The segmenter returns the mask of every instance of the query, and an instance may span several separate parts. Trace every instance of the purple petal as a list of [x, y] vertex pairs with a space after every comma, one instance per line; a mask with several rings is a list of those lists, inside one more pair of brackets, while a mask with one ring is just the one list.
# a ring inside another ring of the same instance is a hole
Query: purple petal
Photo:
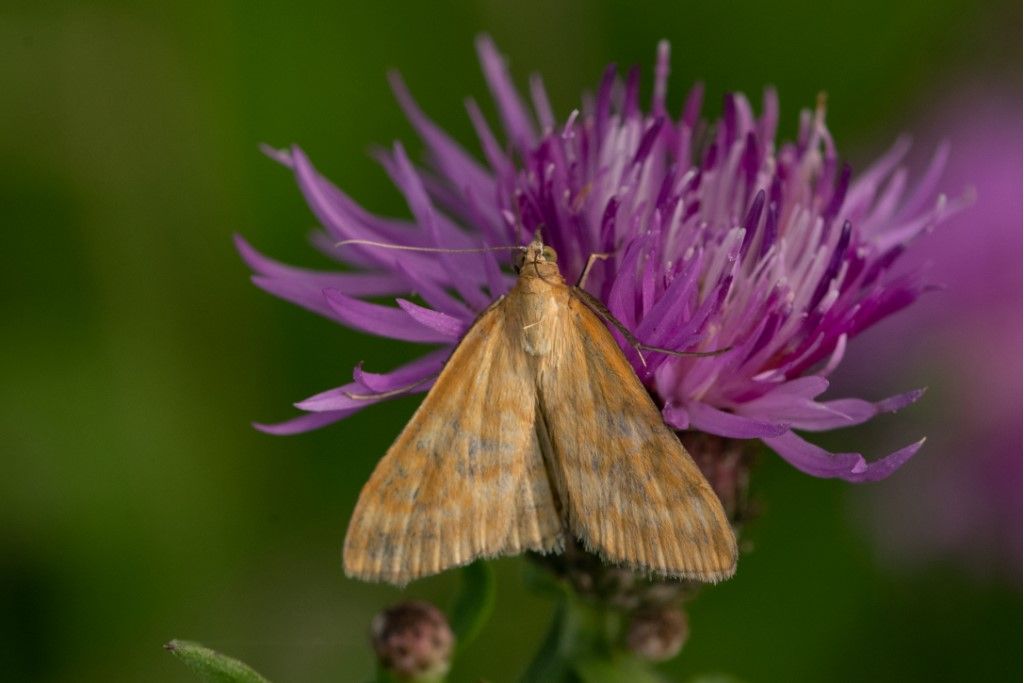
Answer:
[[399, 266], [400, 271], [412, 286], [412, 291], [422, 297], [430, 307], [437, 309], [458, 319], [471, 320], [476, 316], [467, 306], [453, 297], [442, 287], [423, 277], [418, 273]]
[[657, 51], [657, 56], [655, 68], [655, 82], [652, 97], [652, 111], [655, 116], [664, 116], [666, 112], [665, 107], [665, 103], [667, 91], [667, 84], [670, 68], [670, 43], [666, 40], [662, 40], [658, 42]]
[[907, 154], [911, 147], [911, 139], [907, 136], [900, 136], [884, 154], [859, 175], [852, 185], [848, 193], [846, 203], [851, 209], [856, 208], [862, 203], [875, 194], [885, 178], [889, 176]]
[[632, 165], [641, 165], [646, 159], [651, 152], [665, 122], [664, 117], [659, 117], [649, 125], [642, 138], [632, 161]]
[[[811, 400], [821, 391], [808, 395], [780, 392], [776, 390], [760, 398], [744, 403], [737, 408], [737, 413], [753, 418], [788, 423], [792, 428], [804, 431], [823, 431], [862, 424], [883, 412], [894, 412], [914, 402], [923, 394], [923, 390], [917, 390], [888, 398], [876, 403], [852, 398], [821, 402]], [[785, 386], [813, 378], [807, 377], [789, 382]]]
[[420, 306], [404, 299], [397, 299], [398, 306], [414, 320], [424, 326], [439, 333], [449, 340], [458, 340], [465, 331], [467, 326], [464, 321], [441, 312]]
[[838, 478], [855, 483], [877, 481], [886, 478], [913, 456], [924, 442], [924, 439], [896, 451], [881, 459], [868, 463], [860, 454], [852, 453], [833, 454], [804, 440], [791, 431], [778, 436], [761, 439], [781, 457], [801, 471], [816, 477], [827, 478]]
[[[436, 247], [462, 246], [458, 243], [451, 243], [449, 234], [442, 234], [440, 218], [436, 215], [429, 198], [416, 172], [400, 144], [396, 143], [394, 151], [395, 172], [393, 178], [405, 196], [411, 210], [420, 225], [424, 226], [433, 239]], [[469, 267], [466, 259], [458, 260], [451, 254], [439, 253], [438, 257], [445, 266], [445, 273], [465, 301], [480, 310], [490, 303], [479, 289], [480, 280], [475, 280], [475, 276], [484, 274], [478, 256], [473, 255], [477, 263]]]
[[822, 369], [819, 371], [823, 377], [829, 376], [839, 364], [845, 355], [848, 339], [848, 335], [844, 333], [839, 335], [836, 341], [835, 346], [830, 357]]
[[544, 86], [542, 77], [538, 74], [531, 74], [529, 81], [529, 85], [533, 106], [544, 133], [549, 133], [553, 131], [556, 124], [555, 119], [546, 90]]
[[393, 71], [389, 73], [389, 80], [396, 97], [406, 115], [437, 161], [439, 167], [446, 177], [461, 190], [466, 190], [487, 196], [493, 192], [494, 180], [486, 170], [456, 142], [428, 118], [422, 112], [409, 92], [399, 74]]
[[765, 395], [762, 400], [774, 397], [794, 397], [813, 398], [821, 394], [828, 388], [829, 384], [828, 380], [823, 377], [815, 376], [808, 376], [799, 378], [780, 384], [770, 393]]
[[433, 383], [426, 381], [439, 373], [451, 349], [444, 349], [427, 355], [387, 373], [383, 374], [365, 373], [358, 365], [354, 371], [355, 382], [322, 392], [296, 403], [295, 407], [312, 412], [327, 412], [343, 410], [359, 409], [386, 399], [386, 396], [378, 397], [373, 395], [408, 388], [408, 394], [420, 393], [427, 390]]
[[615, 317], [628, 328], [633, 329], [637, 327], [635, 314], [637, 267], [642, 251], [640, 241], [635, 240], [630, 243], [620, 261], [606, 304]]
[[704, 84], [701, 82], [696, 82], [692, 87], [688, 94], [684, 104], [681, 122], [688, 128], [693, 129], [695, 126], [700, 115], [704, 92]]
[[291, 157], [290, 150], [277, 148], [262, 142], [259, 146], [260, 151], [265, 155], [270, 158], [289, 169], [293, 169], [293, 162]]
[[686, 430], [690, 428], [690, 418], [689, 413], [685, 407], [673, 402], [669, 402], [665, 406], [662, 411], [663, 418], [667, 424], [678, 430]]
[[604, 142], [605, 130], [608, 124], [613, 89], [617, 81], [617, 68], [615, 64], [610, 64], [605, 68], [597, 93], [594, 109], [595, 138], [598, 143]]
[[847, 162], [842, 168], [840, 178], [826, 208], [823, 214], [823, 218], [827, 225], [838, 216], [845, 200], [849, 186], [852, 173], [852, 168]]
[[451, 343], [451, 337], [425, 327], [400, 309], [370, 303], [349, 297], [336, 290], [324, 289], [323, 294], [336, 317], [347, 325], [375, 335], [413, 342], [430, 343]]
[[[355, 411], [388, 399], [391, 396], [374, 396], [377, 392], [371, 391], [357, 383], [351, 383], [322, 392], [296, 403], [295, 407], [308, 411], [318, 413], [341, 411]], [[425, 392], [432, 387], [433, 379], [429, 374], [422, 378], [422, 383], [417, 383], [413, 387], [414, 382], [410, 381], [395, 389], [408, 386], [407, 395]]]
[[660, 345], [672, 330], [678, 327], [678, 321], [683, 319], [684, 312], [696, 295], [695, 288], [703, 259], [703, 255], [699, 253], [689, 259], [683, 272], [675, 277], [663, 294], [636, 328], [635, 335], [653, 345]]
[[505, 294], [511, 287], [511, 279], [502, 272], [496, 256], [493, 252], [487, 252], [483, 254], [485, 261], [485, 269], [489, 293], [494, 300]]
[[869, 414], [863, 416], [860, 411], [851, 415], [825, 404], [802, 398], [794, 398], [789, 404], [775, 406], [770, 408], [763, 405], [743, 404], [736, 412], [746, 416], [767, 420], [783, 421], [795, 428], [811, 431], [818, 431], [857, 424], [867, 420], [875, 414], [872, 405], [867, 402], [861, 402], [871, 409]]
[[758, 397], [745, 400], [736, 409], [738, 413], [767, 418], [768, 415], [772, 415], [801, 401], [807, 401], [823, 393], [829, 386], [828, 380], [818, 376], [808, 376], [795, 379], [776, 385]]
[[878, 413], [894, 413], [915, 402], [922, 397], [926, 390], [922, 388], [884, 399], [874, 404]]
[[276, 279], [259, 276], [252, 276], [251, 280], [259, 288], [277, 297], [295, 304], [301, 307], [340, 323], [347, 324], [345, 320], [336, 314], [333, 308], [328, 304], [323, 295], [323, 288], [298, 280], [292, 280]]
[[368, 398], [364, 399], [354, 398], [348, 394], [363, 395], [371, 394], [364, 387], [354, 382], [322, 392], [294, 404], [297, 408], [312, 412], [329, 412], [358, 409], [376, 403], [379, 399]]
[[893, 220], [897, 223], [906, 221], [934, 200], [935, 190], [947, 162], [950, 146], [948, 142], [943, 142], [937, 148], [924, 175], [918, 182], [916, 186]]
[[466, 101], [466, 107], [475, 131], [478, 137], [486, 159], [491, 167], [495, 169], [499, 176], [510, 180], [514, 177], [515, 170], [508, 158], [502, 150], [480, 109], [474, 100], [470, 99]]
[[273, 424], [261, 423], [253, 423], [253, 427], [262, 432], [274, 435], [291, 435], [315, 430], [343, 419], [357, 411], [357, 409], [328, 412], [314, 413], [300, 416], [283, 422]]
[[298, 185], [311, 209], [323, 226], [340, 239], [364, 239], [408, 243], [408, 239], [397, 239], [404, 236], [380, 221], [372, 228], [362, 219], [366, 217], [346, 195], [320, 176], [304, 152], [299, 147], [293, 147], [291, 156]]
[[916, 401], [923, 394], [923, 390], [915, 390], [875, 403], [854, 398], [829, 401], [814, 405], [820, 410], [812, 415], [809, 410], [799, 415], [793, 414], [791, 422], [794, 428], [807, 431], [823, 431], [861, 424], [868, 421], [883, 412], [894, 412]]
[[476, 40], [477, 50], [488, 86], [498, 107], [499, 114], [512, 141], [525, 152], [535, 144], [535, 133], [524, 106], [510, 78], [503, 58], [499, 53], [489, 36], [483, 35]]
[[412, 362], [395, 369], [387, 373], [373, 373], [365, 371], [360, 363], [354, 370], [353, 378], [358, 383], [375, 393], [390, 392], [440, 372], [451, 353], [451, 348], [445, 348], [427, 354]]
[[[409, 159], [402, 144], [396, 142], [390, 150], [376, 148], [372, 150], [372, 157], [379, 162], [403, 195], [414, 217], [416, 229], [415, 235], [420, 241], [415, 246], [462, 248], [475, 248], [480, 246], [478, 237], [469, 234], [442, 212], [435, 212], [430, 194], [426, 190], [424, 179], [428, 175], [413, 165]], [[468, 261], [469, 269], [474, 275], [483, 271], [472, 261]], [[436, 256], [431, 254], [424, 257], [429, 260], [428, 267], [436, 264]], [[401, 243], [411, 243], [407, 240]]]
[[683, 348], [684, 342], [703, 330], [708, 320], [714, 315], [719, 313], [730, 290], [733, 280], [732, 276], [725, 276], [718, 282], [693, 315], [685, 324], [678, 325], [674, 328], [666, 327], [667, 334], [658, 336], [656, 343], [670, 349]]
[[764, 90], [763, 96], [762, 115], [759, 125], [759, 137], [763, 143], [768, 143], [775, 139], [779, 113], [779, 105], [777, 92], [774, 88], [769, 87]]
[[687, 411], [690, 417], [690, 423], [693, 428], [709, 433], [725, 437], [747, 439], [777, 436], [784, 433], [789, 429], [788, 425], [754, 419], [722, 411], [697, 401], [687, 402]]
[[348, 273], [328, 272], [288, 266], [265, 256], [251, 246], [240, 235], [234, 235], [236, 247], [246, 264], [265, 280], [291, 280], [316, 290], [317, 294], [324, 288], [331, 287], [351, 296], [383, 296], [397, 294], [408, 291], [408, 285], [391, 273], [381, 272], [368, 272]]

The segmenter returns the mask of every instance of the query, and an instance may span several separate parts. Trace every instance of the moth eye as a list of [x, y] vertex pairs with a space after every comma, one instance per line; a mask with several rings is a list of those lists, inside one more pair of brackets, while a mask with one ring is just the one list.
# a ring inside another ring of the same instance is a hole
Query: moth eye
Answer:
[[512, 265], [514, 272], [518, 274], [522, 268], [525, 258], [525, 252], [520, 251], [513, 254], [513, 261]]
[[545, 261], [550, 262], [555, 262], [557, 259], [557, 255], [554, 249], [548, 246], [545, 246], [542, 251], [542, 255]]

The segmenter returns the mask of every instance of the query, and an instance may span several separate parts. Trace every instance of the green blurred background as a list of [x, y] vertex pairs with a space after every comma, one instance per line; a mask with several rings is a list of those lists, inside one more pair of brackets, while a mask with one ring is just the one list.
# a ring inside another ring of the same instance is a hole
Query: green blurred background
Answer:
[[[274, 421], [294, 415], [289, 403], [348, 380], [355, 361], [382, 370], [417, 352], [408, 346], [357, 335], [254, 289], [230, 239], [238, 231], [264, 252], [294, 264], [325, 265], [304, 239], [314, 222], [287, 172], [258, 153], [258, 143], [301, 143], [324, 173], [372, 210], [405, 216], [406, 208], [366, 149], [396, 139], [420, 149], [387, 88], [385, 69], [399, 67], [424, 109], [461, 141], [474, 142], [462, 97], [488, 98], [471, 43], [479, 31], [492, 33], [521, 85], [530, 71], [543, 72], [556, 110], [565, 116], [610, 61], [641, 64], [649, 76], [658, 38], [673, 41], [670, 101], [676, 107], [695, 78], [706, 81], [710, 116], [727, 89], [758, 95], [769, 82], [781, 92], [783, 135], [793, 136], [798, 109], [828, 90], [831, 126], [843, 153], [859, 167], [967, 83], [1020, 100], [1020, 3], [977, 3], [964, 0], [743, 3], [529, 2], [406, 3], [178, 2], [3, 3], [0, 14], [0, 203], [4, 222], [0, 405], [0, 672], [10, 681], [188, 681], [191, 676], [159, 647], [173, 636], [195, 639], [244, 659], [275, 681], [364, 681], [373, 669], [366, 631], [373, 612], [402, 593], [346, 580], [340, 571], [340, 545], [358, 490], [419, 399], [395, 400], [319, 432], [283, 439], [254, 432], [250, 420]], [[944, 561], [895, 570], [879, 557], [865, 523], [872, 497], [895, 480], [863, 487], [810, 479], [766, 455], [754, 476], [763, 516], [749, 531], [754, 545], [734, 580], [707, 592], [692, 606], [692, 640], [666, 671], [681, 678], [700, 672], [728, 672], [750, 681], [1020, 680], [1020, 570], [977, 575]], [[458, 664], [455, 680], [511, 680], [536, 648], [550, 615], [549, 603], [524, 591], [519, 559], [497, 561], [499, 592], [494, 618]], [[911, 439], [936, 428], [926, 399], [908, 423], [894, 417], [851, 436], [853, 447]], [[407, 591], [445, 603], [456, 589], [453, 575], [418, 582]], [[917, 460], [895, 477], [914, 478]], [[910, 375], [903, 388], [933, 380]]]

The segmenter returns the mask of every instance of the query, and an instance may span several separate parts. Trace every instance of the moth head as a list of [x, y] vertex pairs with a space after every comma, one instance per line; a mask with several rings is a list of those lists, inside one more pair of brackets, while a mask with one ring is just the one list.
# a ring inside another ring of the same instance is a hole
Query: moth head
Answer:
[[522, 248], [515, 255], [513, 267], [517, 274], [527, 265], [532, 264], [543, 264], [548, 263], [553, 264], [557, 263], [557, 253], [553, 248], [544, 244], [542, 239], [540, 230], [538, 230], [530, 244]]

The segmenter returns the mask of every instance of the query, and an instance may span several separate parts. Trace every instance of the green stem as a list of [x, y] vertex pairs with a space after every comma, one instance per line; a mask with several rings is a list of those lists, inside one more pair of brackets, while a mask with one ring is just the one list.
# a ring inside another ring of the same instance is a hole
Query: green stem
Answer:
[[522, 683], [561, 682], [606, 683], [632, 681], [639, 683], [659, 680], [650, 668], [626, 653], [619, 647], [623, 619], [619, 611], [609, 606], [584, 600], [567, 589], [559, 591], [552, 623], [535, 657], [522, 677]]

